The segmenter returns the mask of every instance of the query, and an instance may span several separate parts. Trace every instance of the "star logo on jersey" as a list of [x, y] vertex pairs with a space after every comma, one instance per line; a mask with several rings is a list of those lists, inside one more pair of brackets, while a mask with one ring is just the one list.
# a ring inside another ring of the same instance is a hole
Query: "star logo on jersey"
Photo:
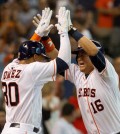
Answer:
[[11, 67], [12, 71], [15, 67]]
[[23, 44], [24, 47], [28, 49], [28, 48], [27, 44]]

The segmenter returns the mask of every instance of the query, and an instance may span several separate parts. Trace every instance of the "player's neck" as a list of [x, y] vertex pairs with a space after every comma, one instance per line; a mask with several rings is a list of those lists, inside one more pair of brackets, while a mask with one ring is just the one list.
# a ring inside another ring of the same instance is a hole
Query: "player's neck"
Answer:
[[19, 64], [29, 64], [33, 62], [34, 62], [33, 58], [29, 58], [31, 59], [23, 60], [21, 60], [20, 59]]
[[94, 69], [94, 67], [92, 66], [87, 68], [86, 67], [85, 71], [82, 71], [86, 74], [84, 75], [89, 75]]

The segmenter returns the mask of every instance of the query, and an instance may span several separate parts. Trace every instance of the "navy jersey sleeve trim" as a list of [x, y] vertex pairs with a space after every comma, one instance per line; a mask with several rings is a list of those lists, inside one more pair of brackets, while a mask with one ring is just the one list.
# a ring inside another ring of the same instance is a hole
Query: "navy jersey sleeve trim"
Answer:
[[65, 71], [58, 74], [62, 75], [64, 78], [65, 74]]
[[64, 72], [65, 70], [69, 68], [68, 64], [60, 58], [57, 57], [56, 60], [57, 69], [57, 73], [59, 73], [59, 74]]
[[90, 56], [91, 61], [96, 68], [97, 68], [99, 72], [101, 72], [105, 69], [106, 65], [105, 58], [102, 52], [100, 51], [98, 51], [97, 55], [93, 56]]

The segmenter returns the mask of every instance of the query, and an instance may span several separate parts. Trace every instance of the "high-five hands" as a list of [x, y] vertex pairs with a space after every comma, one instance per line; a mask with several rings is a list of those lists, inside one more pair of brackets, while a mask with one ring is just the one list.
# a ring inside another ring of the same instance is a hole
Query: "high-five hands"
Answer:
[[69, 12], [68, 9], [67, 11], [65, 7], [61, 7], [59, 10], [59, 12], [57, 16], [58, 20], [58, 24], [54, 25], [57, 27], [58, 31], [59, 34], [68, 32], [68, 25], [69, 27], [68, 20], [68, 16]]
[[40, 37], [47, 36], [51, 29], [54, 27], [53, 24], [50, 24], [50, 20], [52, 15], [52, 10], [49, 9], [51, 8], [44, 8], [46, 9], [42, 10], [42, 17], [39, 13], [38, 15], [34, 17], [33, 22], [33, 24], [37, 27], [35, 31], [35, 33], [39, 35]]
[[[53, 24], [50, 24], [50, 20], [52, 15], [52, 10], [49, 9], [51, 8], [44, 8], [46, 9], [42, 10], [42, 16], [39, 14], [38, 14], [35, 16], [34, 17], [32, 23], [33, 21], [33, 24], [38, 28], [35, 31], [35, 33], [42, 37], [44, 36], [48, 36], [49, 33], [52, 28], [54, 27]], [[59, 35], [60, 34], [64, 32], [68, 32], [71, 29], [72, 25], [70, 14], [70, 12], [68, 9], [67, 11], [65, 7], [61, 7], [59, 10], [58, 16], [57, 14], [56, 16], [58, 19], [58, 24], [54, 25], [57, 27]]]

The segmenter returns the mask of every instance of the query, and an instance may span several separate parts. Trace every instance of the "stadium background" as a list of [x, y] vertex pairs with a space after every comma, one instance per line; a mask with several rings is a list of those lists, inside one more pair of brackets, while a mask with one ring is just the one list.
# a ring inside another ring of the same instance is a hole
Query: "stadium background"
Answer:
[[[60, 6], [64, 6], [71, 11], [71, 16], [73, 24], [78, 30], [89, 38], [100, 41], [103, 46], [105, 50], [105, 54], [114, 66], [120, 78], [120, 0], [0, 0], [0, 76], [1, 76], [3, 69], [8, 63], [12, 61], [13, 58], [16, 53], [21, 42], [30, 39], [30, 38], [34, 32], [35, 28], [32, 23], [33, 16], [40, 12], [46, 7], [50, 7], [53, 11], [53, 15], [51, 23], [56, 24], [58, 20], [54, 17], [57, 13]], [[64, 81], [63, 77], [58, 75], [57, 77], [57, 81], [53, 83], [49, 83], [44, 87], [43, 94], [43, 111], [47, 109], [47, 115], [49, 115], [47, 118], [43, 118], [43, 126], [48, 130], [44, 134], [51, 133], [51, 128], [54, 127], [54, 123], [60, 118], [59, 116], [62, 105], [67, 101], [71, 102], [75, 107], [77, 112], [78, 107], [76, 97], [75, 89], [74, 85], [67, 81]], [[4, 100], [3, 95], [0, 89], [0, 133], [3, 126], [5, 119], [4, 104]], [[82, 120], [80, 113], [79, 112], [77, 117], [73, 124], [77, 129], [81, 131], [85, 134], [86, 132]], [[59, 50], [60, 40], [55, 27], [51, 31], [49, 36], [51, 37], [57, 49]], [[74, 45], [78, 44], [70, 37], [72, 48], [74, 50]], [[72, 55], [72, 62], [75, 62], [75, 57], [76, 56]], [[46, 117], [46, 114], [42, 116]]]

